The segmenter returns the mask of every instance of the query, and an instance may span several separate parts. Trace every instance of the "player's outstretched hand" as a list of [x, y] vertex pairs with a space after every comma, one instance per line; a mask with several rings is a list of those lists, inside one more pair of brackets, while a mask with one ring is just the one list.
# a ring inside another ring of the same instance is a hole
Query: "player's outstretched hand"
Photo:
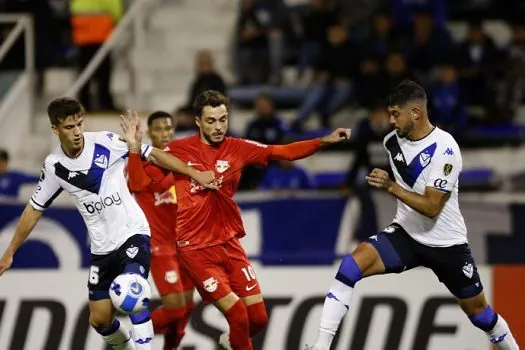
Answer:
[[387, 190], [393, 185], [393, 181], [390, 178], [388, 172], [385, 171], [381, 169], [375, 168], [370, 173], [366, 178], [367, 181], [370, 186], [381, 189], [387, 189]]
[[121, 127], [124, 133], [124, 137], [131, 151], [138, 153], [140, 153], [141, 144], [142, 140], [142, 134], [140, 118], [137, 112], [128, 110], [126, 115], [121, 115]]
[[13, 261], [13, 257], [12, 256], [8, 254], [4, 254], [0, 260], [0, 276], [2, 276], [6, 270], [7, 271], [11, 266]]
[[212, 171], [198, 171], [195, 177], [195, 180], [202, 186], [209, 189], [217, 190], [218, 188], [217, 184], [216, 183], [215, 173]]
[[351, 129], [343, 128], [339, 128], [335, 130], [330, 134], [321, 138], [320, 140], [322, 145], [329, 145], [338, 143], [349, 140], [351, 136]]

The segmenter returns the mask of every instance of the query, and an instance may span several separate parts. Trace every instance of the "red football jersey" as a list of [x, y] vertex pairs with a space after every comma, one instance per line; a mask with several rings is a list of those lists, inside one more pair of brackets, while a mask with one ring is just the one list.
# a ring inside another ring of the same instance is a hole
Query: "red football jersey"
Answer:
[[202, 143], [199, 135], [171, 141], [164, 150], [169, 152], [196, 169], [202, 171], [214, 170], [220, 189], [216, 191], [203, 188], [194, 180], [186, 176], [174, 173], [178, 205], [177, 228], [177, 243], [178, 249], [199, 249], [223, 243], [235, 237], [239, 238], [245, 235], [244, 229], [239, 208], [233, 199], [239, 183], [242, 169], [248, 164], [266, 164], [270, 157], [273, 147], [248, 140], [226, 137], [220, 145], [212, 146]]
[[[132, 192], [136, 200], [142, 209], [148, 221], [151, 232], [151, 239], [152, 253], [161, 254], [174, 254], [176, 251], [176, 237], [177, 201], [173, 173], [165, 173], [159, 168], [147, 162], [142, 161], [142, 165], [146, 173], [154, 182], [139, 191]], [[129, 187], [133, 190], [133, 185]]]

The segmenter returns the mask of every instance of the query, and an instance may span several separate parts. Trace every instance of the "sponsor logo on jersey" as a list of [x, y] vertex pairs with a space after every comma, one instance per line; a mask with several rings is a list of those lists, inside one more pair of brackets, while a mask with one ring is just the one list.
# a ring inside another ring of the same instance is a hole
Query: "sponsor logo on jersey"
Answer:
[[116, 192], [111, 195], [104, 198], [101, 198], [97, 201], [85, 202], [83, 204], [87, 212], [91, 214], [95, 213], [100, 214], [105, 208], [110, 207], [114, 205], [118, 206], [122, 204], [122, 200], [119, 193]]
[[446, 155], [454, 155], [454, 153], [452, 149], [453, 148], [447, 148], [443, 154]]
[[77, 176], [78, 174], [77, 172], [71, 171], [70, 171], [68, 175], [68, 180], [73, 178]]
[[211, 277], [209, 278], [203, 282], [203, 286], [206, 291], [210, 293], [212, 293], [216, 291], [218, 287], [218, 281], [213, 277]]
[[156, 206], [160, 206], [166, 204], [176, 204], [177, 202], [176, 198], [175, 189], [173, 185], [170, 189], [161, 193], [155, 192], [154, 195], [154, 205]]
[[443, 170], [444, 175], [447, 176], [450, 174], [453, 168], [454, 167], [450, 164], [445, 164]]
[[[205, 188], [196, 181], [193, 179], [191, 179], [190, 188], [190, 193], [194, 194], [205, 189]], [[215, 185], [219, 188], [221, 188], [223, 184], [224, 176], [221, 176], [215, 179]]]
[[229, 162], [226, 160], [217, 160], [215, 166], [217, 172], [222, 173], [223, 173], [230, 168]]

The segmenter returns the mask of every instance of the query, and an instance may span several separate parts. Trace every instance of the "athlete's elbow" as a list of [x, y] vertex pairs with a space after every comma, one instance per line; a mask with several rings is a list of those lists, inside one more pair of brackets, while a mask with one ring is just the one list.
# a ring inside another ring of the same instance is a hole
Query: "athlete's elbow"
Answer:
[[430, 219], [434, 219], [440, 214], [442, 207], [439, 205], [429, 205], [426, 209], [424, 215], [430, 218]]

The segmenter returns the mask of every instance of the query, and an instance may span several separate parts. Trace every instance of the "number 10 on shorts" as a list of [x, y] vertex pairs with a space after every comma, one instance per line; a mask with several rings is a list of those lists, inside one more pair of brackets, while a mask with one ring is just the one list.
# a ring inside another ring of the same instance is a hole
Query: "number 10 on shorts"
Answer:
[[249, 283], [251, 281], [253, 280], [256, 280], [256, 277], [255, 272], [252, 266], [248, 264], [247, 268], [242, 268], [241, 270]]

